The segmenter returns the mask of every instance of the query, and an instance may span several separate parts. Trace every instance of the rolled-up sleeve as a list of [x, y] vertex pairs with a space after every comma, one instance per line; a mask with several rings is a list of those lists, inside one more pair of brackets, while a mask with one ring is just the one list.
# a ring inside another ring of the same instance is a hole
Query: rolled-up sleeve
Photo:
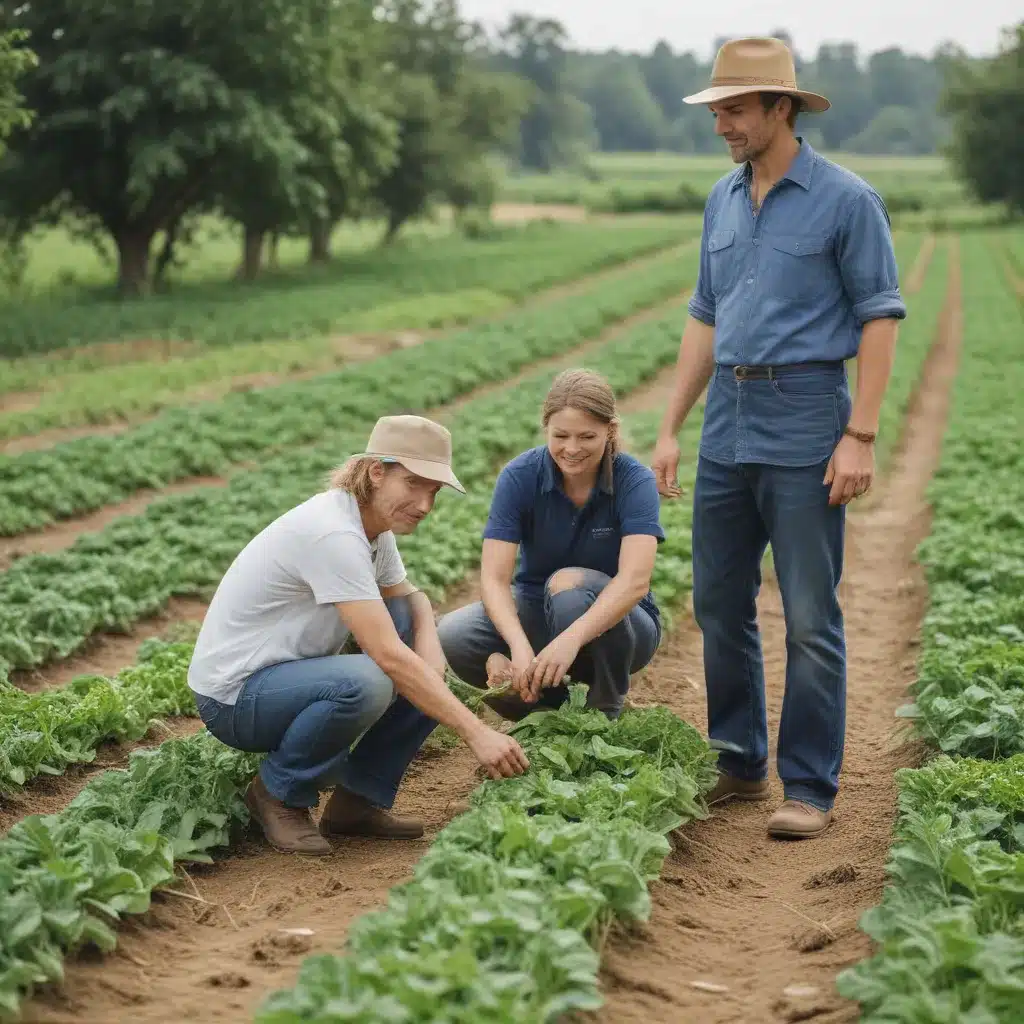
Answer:
[[711, 327], [715, 327], [716, 305], [711, 286], [710, 266], [708, 256], [709, 226], [712, 214], [712, 199], [710, 195], [705, 206], [701, 238], [697, 281], [688, 305], [688, 312], [696, 319]]
[[882, 318], [904, 319], [908, 312], [899, 288], [898, 270], [892, 241], [889, 216], [880, 197], [873, 189], [863, 189], [850, 202], [838, 240], [837, 256], [845, 290], [852, 303], [854, 314], [859, 324]]

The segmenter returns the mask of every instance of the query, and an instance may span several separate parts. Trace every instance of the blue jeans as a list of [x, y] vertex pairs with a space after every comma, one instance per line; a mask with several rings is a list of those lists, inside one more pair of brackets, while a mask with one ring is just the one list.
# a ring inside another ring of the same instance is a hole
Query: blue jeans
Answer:
[[[620, 713], [630, 684], [630, 676], [651, 661], [661, 639], [660, 623], [645, 610], [636, 604], [621, 621], [583, 647], [569, 671], [572, 681], [589, 684], [588, 705], [614, 718]], [[593, 569], [577, 569], [581, 582], [570, 588], [554, 592], [549, 578], [542, 600], [532, 599], [515, 589], [518, 618], [535, 653], [539, 653], [547, 644], [588, 611], [611, 578]], [[510, 649], [489, 618], [482, 602], [477, 602], [445, 615], [438, 625], [439, 638], [451, 670], [466, 683], [483, 688], [487, 682], [486, 660], [496, 651], [508, 656]], [[537, 703], [528, 704], [513, 696], [495, 699], [491, 705], [507, 718], [520, 718], [535, 710], [560, 706], [569, 695], [565, 684], [543, 690]]]
[[[226, 745], [245, 751], [268, 752], [260, 767], [260, 776], [271, 795], [292, 807], [313, 807], [318, 803], [320, 791], [337, 785], [382, 807], [391, 808], [407, 766], [438, 723], [395, 692], [391, 679], [365, 654], [348, 654], [286, 662], [261, 668], [247, 679], [235, 705], [228, 705], [196, 693], [198, 710], [209, 731]], [[403, 643], [413, 645], [413, 622], [410, 602], [404, 597], [385, 601]]]
[[784, 700], [778, 737], [777, 766], [786, 796], [827, 810], [834, 804], [844, 749], [846, 682], [846, 656], [843, 617], [836, 591], [842, 573], [845, 507], [828, 505], [829, 488], [822, 483], [827, 463], [792, 468], [761, 464], [722, 464], [700, 457], [695, 485], [693, 527], [693, 609], [703, 637], [709, 737], [739, 746], [741, 753], [723, 751], [718, 762], [722, 771], [742, 779], [759, 780], [767, 776], [768, 744], [763, 665], [755, 602], [761, 581], [760, 564], [769, 540], [784, 607], [787, 656]]

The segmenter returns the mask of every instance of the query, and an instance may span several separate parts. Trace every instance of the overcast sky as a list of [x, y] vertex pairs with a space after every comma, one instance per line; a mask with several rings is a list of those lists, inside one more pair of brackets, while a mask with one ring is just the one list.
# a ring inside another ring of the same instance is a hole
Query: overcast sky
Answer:
[[954, 41], [973, 55], [989, 54], [996, 49], [1000, 29], [1024, 19], [1022, 0], [975, 0], [945, 5], [924, 0], [858, 0], [841, 6], [824, 0], [792, 0], [772, 5], [760, 0], [736, 0], [689, 3], [682, 0], [460, 0], [463, 16], [492, 27], [507, 20], [509, 13], [518, 12], [559, 19], [566, 28], [575, 48], [647, 51], [662, 37], [677, 50], [691, 50], [708, 59], [716, 37], [767, 34], [780, 27], [788, 30], [799, 53], [810, 58], [821, 42], [854, 41], [864, 54], [897, 45], [909, 52], [928, 56], [940, 42]]

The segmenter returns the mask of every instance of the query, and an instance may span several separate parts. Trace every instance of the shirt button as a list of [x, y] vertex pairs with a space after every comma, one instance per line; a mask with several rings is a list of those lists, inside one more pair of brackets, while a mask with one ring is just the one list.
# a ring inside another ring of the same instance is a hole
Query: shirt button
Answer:
[[754, 279], [752, 278], [747, 279], [747, 281], [748, 284], [752, 284], [754, 283]]
[[755, 246], [759, 245], [759, 239], [755, 238], [754, 240], [753, 238], [753, 245], [755, 245]]

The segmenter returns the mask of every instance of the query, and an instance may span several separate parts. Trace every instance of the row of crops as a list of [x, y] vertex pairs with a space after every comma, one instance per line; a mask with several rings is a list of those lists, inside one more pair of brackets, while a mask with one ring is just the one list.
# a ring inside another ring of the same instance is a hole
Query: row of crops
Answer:
[[[325, 958], [305, 964], [297, 991], [275, 995], [266, 1020], [291, 1020], [310, 1007], [352, 998], [356, 1020], [392, 1021], [439, 997], [467, 1005], [463, 1021], [478, 1021], [485, 1012], [499, 1021], [550, 1020], [573, 1008], [596, 1007], [600, 939], [612, 919], [643, 919], [649, 912], [648, 882], [659, 874], [671, 829], [707, 813], [700, 795], [714, 783], [713, 754], [696, 731], [663, 708], [630, 712], [614, 723], [583, 708], [578, 691], [570, 706], [536, 727], [523, 722], [518, 736], [535, 768], [511, 787], [488, 783], [474, 798], [478, 806], [445, 830], [409, 885], [394, 892], [384, 918], [359, 925], [366, 942], [356, 959]], [[239, 796], [260, 758], [228, 749], [204, 732], [132, 755], [129, 770], [104, 772], [60, 814], [20, 821], [0, 843], [0, 905], [10, 927], [0, 934], [0, 1007], [13, 1014], [33, 987], [62, 979], [63, 958], [88, 941], [107, 951], [115, 947], [117, 919], [147, 910], [153, 890], [173, 882], [175, 864], [208, 860], [249, 818]], [[29, 695], [8, 686], [0, 690], [0, 789], [11, 791], [39, 772], [54, 773], [90, 757], [105, 738], [138, 738], [155, 716], [196, 714], [186, 677], [192, 645], [151, 641], [140, 650], [139, 663], [111, 679], [83, 676], [64, 689]], [[411, 578], [428, 580], [435, 597], [466, 574], [477, 558], [489, 487], [501, 460], [535, 440], [537, 407], [551, 376], [540, 372], [514, 390], [468, 403], [458, 415], [467, 440], [459, 470], [469, 495], [443, 498], [418, 533], [401, 541]], [[607, 374], [620, 395], [636, 388], [672, 357], [677, 346], [677, 316], [642, 328], [595, 351], [587, 363]], [[689, 505], [681, 501], [665, 509], [668, 537], [653, 585], [668, 614], [689, 593]], [[653, 412], [628, 419], [627, 432], [637, 446], [649, 446], [658, 422]], [[302, 499], [315, 481], [309, 476], [284, 504]], [[53, 886], [52, 871], [68, 878], [68, 885]], [[685, 430], [692, 445], [698, 428], [696, 419]]]
[[[122, 630], [163, 608], [173, 596], [208, 596], [237, 552], [262, 526], [315, 491], [343, 453], [362, 448], [374, 408], [396, 408], [411, 379], [431, 393], [419, 405], [434, 404], [499, 373], [505, 376], [532, 358], [569, 350], [611, 320], [632, 311], [666, 288], [659, 269], [651, 271], [649, 283], [623, 279], [600, 296], [580, 296], [532, 313], [534, 330], [490, 347], [487, 361], [471, 364], [451, 357], [441, 365], [428, 362], [420, 373], [401, 374], [388, 359], [366, 365], [362, 391], [377, 394], [376, 402], [364, 404], [352, 380], [334, 380], [337, 404], [350, 400], [357, 429], [324, 431], [331, 440], [281, 453], [253, 468], [236, 473], [226, 487], [208, 488], [155, 501], [140, 515], [120, 518], [98, 532], [85, 535], [63, 553], [25, 556], [0, 577], [0, 664], [10, 669], [35, 668], [71, 654], [96, 632]], [[552, 373], [539, 370], [514, 390], [472, 399], [448, 423], [458, 441], [459, 473], [471, 491], [467, 499], [441, 501], [427, 528], [407, 540], [418, 580], [432, 595], [461, 578], [473, 566], [478, 547], [477, 525], [486, 509], [492, 477], [501, 461], [536, 441], [538, 410]], [[625, 333], [588, 354], [586, 364], [604, 372], [623, 394], [673, 360], [677, 351], [679, 311]], [[911, 300], [915, 311], [902, 335], [884, 420], [892, 426], [884, 435], [891, 442], [934, 332], [945, 275], [944, 260], [936, 259], [920, 295]], [[291, 404], [278, 388], [261, 394], [270, 418], [301, 423], [314, 395], [322, 394], [326, 410], [328, 387], [313, 381], [289, 390]], [[431, 345], [469, 350], [475, 337], [469, 332]], [[676, 574], [683, 566], [667, 560], [672, 551], [663, 549], [662, 562]], [[221, 420], [222, 438], [231, 437], [226, 415]]]
[[[127, 339], [176, 339], [214, 345], [335, 333], [375, 326], [363, 314], [374, 307], [381, 311], [379, 327], [389, 328], [400, 314], [407, 326], [427, 326], [440, 309], [460, 320], [467, 299], [470, 311], [476, 310], [480, 290], [514, 301], [557, 283], [677, 244], [700, 231], [700, 218], [625, 225], [579, 225], [535, 226], [509, 231], [490, 241], [471, 241], [454, 237], [422, 241], [343, 258], [318, 274], [286, 275], [251, 286], [241, 298], [236, 286], [183, 286], [177, 291], [140, 302], [88, 299], [68, 304], [50, 298], [3, 306], [0, 322], [0, 357], [12, 357]], [[462, 293], [462, 303], [443, 298]]]
[[[422, 409], [449, 400], [482, 383], [500, 381], [529, 361], [555, 354], [614, 321], [679, 293], [696, 276], [697, 246], [675, 249], [645, 265], [579, 289], [577, 293], [430, 341], [421, 346], [302, 381], [235, 394], [195, 407], [173, 407], [146, 423], [116, 436], [91, 436], [15, 456], [0, 456], [0, 535], [12, 536], [121, 501], [142, 489], [162, 486], [194, 476], [221, 474], [241, 462], [287, 448], [324, 439], [339, 428], [359, 428], [372, 421], [380, 407]], [[94, 378], [81, 390], [61, 386], [60, 401], [42, 411], [58, 409], [62, 422], [103, 420], [111, 408], [162, 408], [168, 397], [161, 384], [162, 363], [125, 368], [126, 377], [109, 382], [98, 399]], [[898, 238], [897, 252], [902, 266], [912, 261], [921, 241], [920, 235]], [[201, 359], [196, 372], [224, 372], [223, 361], [211, 366]], [[237, 348], [238, 367], [247, 365], [249, 345]], [[189, 359], [175, 364], [190, 381]], [[12, 414], [12, 423], [36, 413]]]
[[[356, 924], [345, 957], [315, 957], [305, 964], [295, 990], [276, 994], [260, 1012], [261, 1021], [298, 1021], [327, 1006], [350, 1005], [353, 1020], [394, 1020], [439, 997], [468, 1009], [458, 1020], [546, 1020], [568, 1010], [599, 1005], [596, 977], [600, 940], [610, 920], [643, 918], [649, 910], [648, 882], [660, 872], [668, 830], [705, 813], [700, 795], [713, 782], [711, 751], [695, 732], [665, 710], [634, 711], [614, 724], [579, 708], [578, 703], [539, 725], [523, 725], [519, 737], [538, 770], [519, 780], [484, 785], [474, 797], [474, 808], [442, 833], [410, 882], [394, 891], [386, 908]], [[25, 819], [0, 844], [0, 883], [13, 902], [0, 957], [0, 998], [9, 1009], [34, 985], [59, 978], [63, 957], [87, 940], [111, 949], [117, 917], [146, 909], [153, 889], [172, 881], [175, 862], [208, 858], [248, 816], [238, 796], [256, 761], [201, 734], [134, 756], [130, 769], [99, 776], [61, 815]], [[208, 506], [173, 498], [81, 541], [59, 558], [92, 558], [79, 564], [26, 558], [4, 577], [10, 595], [29, 593], [33, 577], [17, 573], [39, 565], [37, 601], [50, 589], [53, 608], [66, 612], [75, 597], [138, 615], [125, 603], [170, 576], [184, 594], [209, 588], [244, 542], [274, 515], [307, 496], [338, 457], [338, 441], [281, 457], [205, 496]], [[110, 680], [86, 676], [65, 689], [29, 696], [9, 686], [0, 691], [0, 784], [9, 791], [40, 772], [55, 772], [90, 757], [104, 738], [136, 738], [153, 716], [195, 713], [185, 679], [190, 646], [150, 643], [136, 665]], [[459, 471], [470, 492], [465, 498], [444, 497], [419, 532], [401, 541], [410, 574], [437, 598], [475, 566], [491, 481], [504, 459], [537, 440], [537, 410], [552, 373], [547, 369], [505, 390], [467, 402], [449, 422], [459, 440]], [[679, 313], [632, 330], [588, 353], [586, 364], [604, 372], [623, 396], [675, 358]], [[663, 506], [668, 543], [660, 551], [653, 588], [670, 616], [689, 592], [689, 502]], [[942, 289], [924, 288], [901, 340], [892, 395], [908, 394], [934, 333], [930, 312]], [[628, 418], [625, 433], [638, 453], [650, 448], [660, 409]], [[17, 635], [31, 645], [67, 619], [26, 623]], [[696, 413], [685, 428], [684, 449], [693, 452], [700, 420]], [[47, 876], [55, 863], [72, 882], [55, 889]], [[123, 582], [117, 596], [87, 586], [100, 580]], [[153, 592], [147, 607], [167, 599]], [[70, 572], [74, 581], [56, 594]]]
[[941, 464], [929, 492], [934, 514], [930, 535], [919, 549], [930, 589], [913, 703], [903, 711], [937, 753], [924, 767], [898, 772], [899, 808], [884, 900], [864, 916], [862, 927], [879, 945], [876, 955], [839, 976], [840, 993], [863, 1003], [865, 1021], [965, 1022], [1008, 1024], [1024, 1019], [1024, 444], [1024, 368], [1016, 354], [1023, 331], [1020, 312], [989, 239], [967, 236], [963, 244], [963, 347]]
[[116, 436], [93, 436], [61, 444], [47, 450], [0, 458], [0, 534], [13, 535], [123, 500], [141, 489], [162, 486], [191, 477], [222, 473], [238, 463], [331, 438], [338, 456], [336, 435], [341, 430], [367, 432], [382, 409], [418, 411], [446, 403], [485, 383], [500, 382], [537, 359], [559, 354], [594, 336], [608, 325], [680, 293], [696, 276], [697, 251], [693, 248], [680, 256], [594, 285], [572, 295], [332, 373], [256, 391], [234, 394], [203, 406], [170, 409], [143, 425]]

